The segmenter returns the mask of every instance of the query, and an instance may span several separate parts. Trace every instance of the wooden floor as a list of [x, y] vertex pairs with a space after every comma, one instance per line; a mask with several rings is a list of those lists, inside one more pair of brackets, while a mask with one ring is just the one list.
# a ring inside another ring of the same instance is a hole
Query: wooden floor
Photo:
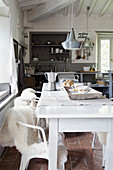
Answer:
[[[68, 149], [68, 160], [65, 165], [65, 169], [68, 170], [103, 170], [102, 165], [101, 167], [102, 161], [102, 148], [98, 140], [96, 141], [95, 150], [91, 150], [92, 138], [93, 137], [92, 133], [66, 133], [65, 136], [65, 144]], [[21, 155], [14, 147], [12, 148], [7, 148], [0, 159], [0, 170], [19, 170], [20, 161], [21, 157]], [[32, 160], [31, 160], [29, 165], [28, 170], [47, 170], [47, 164], [48, 164], [47, 160], [39, 159], [34, 159]]]

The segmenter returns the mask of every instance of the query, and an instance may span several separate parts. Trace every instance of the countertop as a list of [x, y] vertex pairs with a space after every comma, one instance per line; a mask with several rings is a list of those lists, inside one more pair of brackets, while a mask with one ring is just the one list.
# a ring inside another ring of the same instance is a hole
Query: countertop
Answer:
[[[104, 74], [109, 74], [109, 72], [102, 73], [99, 71], [88, 71], [90, 72], [79, 71], [75, 72], [77, 71], [73, 72], [75, 71], [70, 72], [72, 71], [66, 72], [62, 72], [64, 71], [60, 72], [56, 72], [59, 74], [82, 74], [80, 73], [85, 74], [93, 74], [97, 73]], [[30, 75], [35, 75], [33, 76], [38, 75], [44, 75], [45, 72], [37, 72], [33, 74], [25, 74], [29, 76]], [[49, 72], [48, 70], [47, 72]], [[112, 71], [111, 73], [113, 73]]]

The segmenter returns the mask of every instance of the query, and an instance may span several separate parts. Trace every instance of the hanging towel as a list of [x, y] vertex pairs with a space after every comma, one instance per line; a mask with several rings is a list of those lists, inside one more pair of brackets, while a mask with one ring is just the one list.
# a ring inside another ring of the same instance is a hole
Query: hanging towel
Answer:
[[10, 69], [11, 83], [10, 82], [11, 89], [11, 93], [16, 95], [18, 93], [17, 82], [17, 68], [15, 58], [14, 48], [12, 34], [11, 32], [10, 45]]
[[24, 57], [26, 53], [25, 54], [25, 50], [22, 46], [19, 52], [19, 57], [20, 63], [18, 65], [18, 85], [19, 93], [20, 95], [23, 90], [24, 90], [25, 86], [25, 70], [24, 61], [23, 57]]

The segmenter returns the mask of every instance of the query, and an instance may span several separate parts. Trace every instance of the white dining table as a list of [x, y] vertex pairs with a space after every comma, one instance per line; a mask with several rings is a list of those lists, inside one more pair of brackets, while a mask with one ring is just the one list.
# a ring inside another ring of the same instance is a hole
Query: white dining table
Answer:
[[107, 99], [103, 99], [102, 103], [101, 101], [100, 103], [101, 99], [95, 99], [79, 101], [71, 101], [66, 92], [62, 87], [58, 86], [56, 91], [48, 91], [47, 85], [49, 84], [45, 83], [43, 85], [42, 92], [36, 111], [37, 118], [45, 118], [49, 119], [49, 160], [48, 169], [51, 170], [57, 170], [57, 158], [58, 136], [58, 132], [106, 132], [107, 134], [106, 152], [105, 165], [105, 170], [113, 170], [113, 106], [111, 101]]

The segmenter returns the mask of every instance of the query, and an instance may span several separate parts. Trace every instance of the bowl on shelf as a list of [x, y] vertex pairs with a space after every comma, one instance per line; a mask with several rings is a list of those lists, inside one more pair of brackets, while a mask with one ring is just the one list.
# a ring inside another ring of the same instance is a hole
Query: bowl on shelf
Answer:
[[83, 67], [83, 71], [90, 71], [90, 67]]
[[46, 41], [45, 44], [47, 45], [51, 45], [53, 43], [50, 41]]

